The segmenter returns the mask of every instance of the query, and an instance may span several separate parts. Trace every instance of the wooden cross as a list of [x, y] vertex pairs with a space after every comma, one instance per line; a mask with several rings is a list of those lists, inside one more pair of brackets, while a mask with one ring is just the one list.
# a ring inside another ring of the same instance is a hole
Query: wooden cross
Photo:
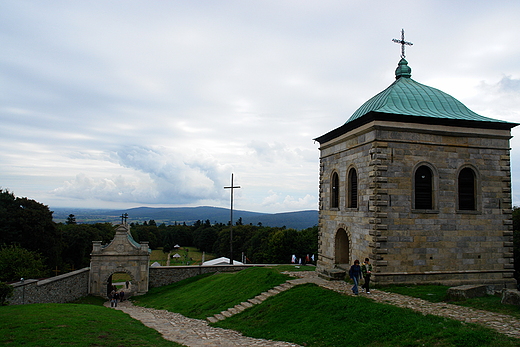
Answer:
[[122, 224], [126, 224], [126, 220], [128, 219], [128, 215], [129, 214], [125, 213], [121, 215], [122, 220]]
[[396, 39], [392, 39], [392, 41], [396, 43], [401, 44], [401, 58], [405, 58], [405, 45], [409, 45], [409, 46], [413, 45], [413, 43], [405, 41], [405, 38], [404, 29], [402, 29], [401, 34], [401, 38], [400, 40]]
[[242, 188], [239, 186], [234, 186], [233, 183], [233, 178], [234, 176], [232, 172], [231, 179], [231, 185], [232, 186], [224, 187], [224, 189], [231, 189], [231, 200], [230, 219], [230, 265], [233, 265], [233, 248], [232, 241], [233, 235], [232, 231], [233, 221], [233, 197], [234, 189], [238, 188]]

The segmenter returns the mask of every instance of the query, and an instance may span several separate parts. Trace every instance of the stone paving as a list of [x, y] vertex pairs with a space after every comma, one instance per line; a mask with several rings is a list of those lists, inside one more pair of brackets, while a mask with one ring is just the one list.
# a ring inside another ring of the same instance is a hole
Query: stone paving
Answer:
[[[119, 303], [116, 309], [121, 310], [146, 325], [160, 332], [165, 339], [189, 346], [197, 347], [202, 346], [271, 346], [275, 347], [290, 346], [300, 346], [292, 343], [246, 337], [235, 331], [211, 327], [208, 322], [213, 322], [224, 319], [281, 292], [299, 284], [314, 283], [328, 289], [352, 296], [351, 285], [343, 281], [328, 281], [321, 278], [313, 271], [307, 272], [289, 272], [290, 276], [297, 277], [258, 296], [205, 320], [191, 319], [177, 313], [135, 306], [129, 301]], [[426, 314], [431, 314], [470, 323], [481, 324], [509, 336], [520, 338], [520, 321], [510, 316], [444, 303], [433, 303], [417, 298], [376, 290], [372, 290], [370, 294], [360, 293], [360, 296], [365, 296], [376, 301], [410, 309]], [[109, 301], [104, 305], [109, 306]]]

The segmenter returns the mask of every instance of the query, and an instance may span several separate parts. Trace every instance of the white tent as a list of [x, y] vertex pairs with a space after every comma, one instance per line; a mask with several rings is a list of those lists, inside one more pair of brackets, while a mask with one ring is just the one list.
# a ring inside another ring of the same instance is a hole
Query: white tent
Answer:
[[[214, 259], [205, 262], [201, 265], [213, 266], [214, 265], [229, 265], [230, 261], [230, 259], [226, 257], [222, 257]], [[243, 265], [243, 263], [235, 260], [233, 262], [234, 265]]]

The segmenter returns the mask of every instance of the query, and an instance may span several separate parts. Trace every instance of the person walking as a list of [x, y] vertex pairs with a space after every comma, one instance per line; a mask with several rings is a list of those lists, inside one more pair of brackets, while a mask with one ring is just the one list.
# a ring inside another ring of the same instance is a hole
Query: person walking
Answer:
[[113, 289], [110, 294], [110, 299], [111, 307], [117, 306], [117, 302], [115, 298], [115, 295], [116, 293]]
[[367, 294], [370, 294], [370, 281], [372, 269], [369, 258], [365, 258], [365, 260], [362, 266], [361, 265], [362, 274], [364, 279], [364, 283], [362, 286], [363, 291], [367, 290], [366, 291]]
[[354, 262], [354, 265], [352, 265], [349, 271], [349, 277], [353, 280], [354, 284], [352, 288], [352, 290], [355, 295], [359, 294], [358, 286], [360, 277], [361, 277], [362, 273], [359, 260], [356, 259]]

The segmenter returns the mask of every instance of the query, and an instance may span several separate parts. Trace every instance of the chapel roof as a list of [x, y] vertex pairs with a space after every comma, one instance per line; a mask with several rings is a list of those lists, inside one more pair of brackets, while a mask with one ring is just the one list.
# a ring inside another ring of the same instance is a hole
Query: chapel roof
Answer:
[[417, 82], [411, 78], [411, 70], [406, 60], [402, 57], [396, 70], [396, 80], [387, 88], [364, 103], [347, 121], [347, 123], [359, 118], [372, 111], [393, 114], [426, 117], [456, 119], [487, 122], [507, 122], [478, 115], [452, 96], [437, 89]]
[[395, 72], [396, 79], [390, 86], [367, 101], [353, 113], [344, 125], [314, 139], [322, 144], [348, 131], [374, 120], [398, 121], [425, 124], [437, 124], [475, 128], [510, 129], [517, 124], [482, 116], [472, 111], [454, 97], [435, 88], [417, 82], [411, 78], [411, 69], [405, 59], [402, 57]]

